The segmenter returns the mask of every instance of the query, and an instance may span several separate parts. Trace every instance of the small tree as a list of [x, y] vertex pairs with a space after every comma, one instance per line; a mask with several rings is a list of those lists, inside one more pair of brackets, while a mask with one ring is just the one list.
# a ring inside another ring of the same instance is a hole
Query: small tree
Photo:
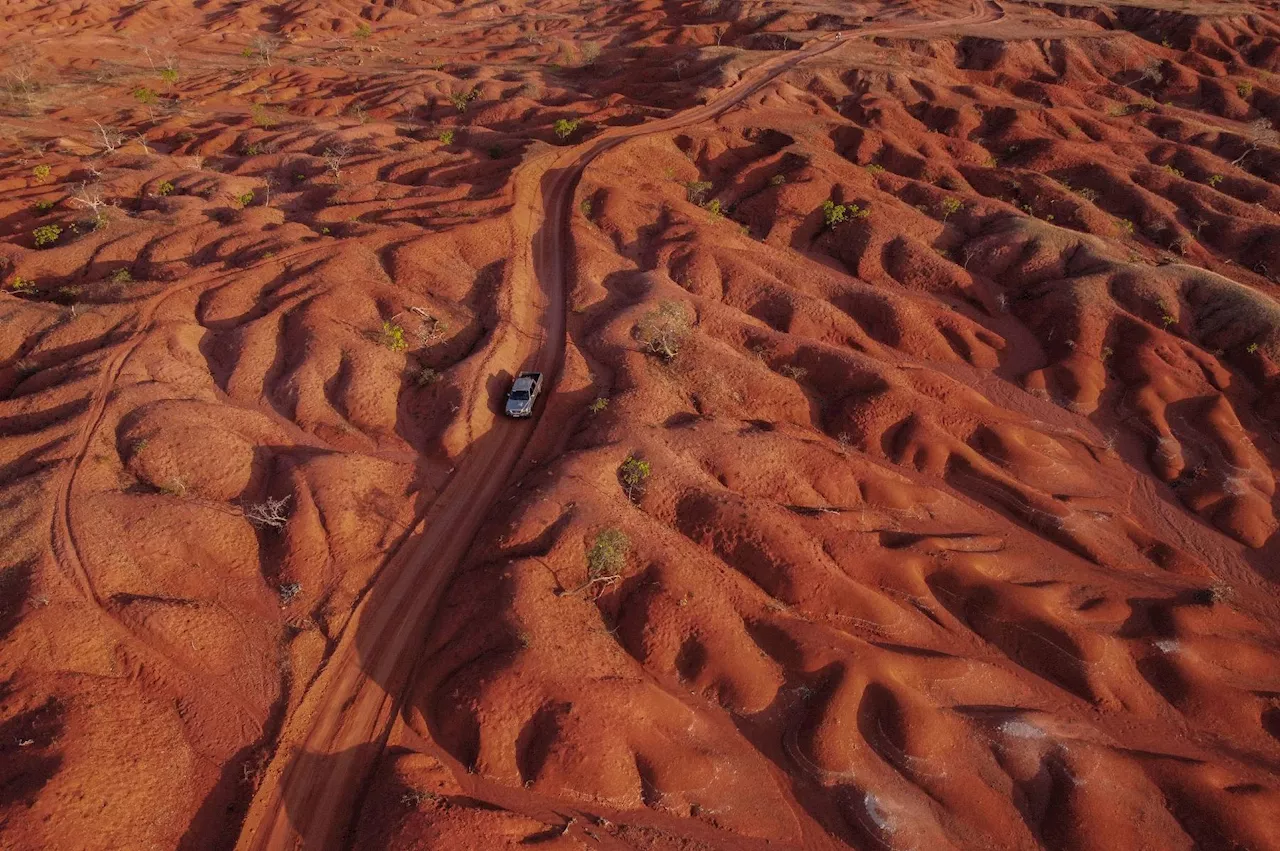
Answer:
[[664, 301], [656, 308], [643, 315], [635, 330], [636, 337], [647, 347], [648, 351], [669, 362], [677, 356], [684, 340], [690, 332], [690, 319], [684, 305], [675, 301]]
[[954, 197], [947, 197], [942, 201], [941, 208], [943, 212], [943, 220], [944, 224], [948, 220], [949, 216], [958, 212], [963, 208], [963, 203], [958, 199]]
[[1275, 145], [1280, 144], [1280, 133], [1272, 125], [1268, 118], [1263, 117], [1255, 120], [1249, 126], [1249, 148], [1230, 164], [1236, 166], [1243, 162], [1248, 156], [1255, 152], [1263, 145]]
[[628, 457], [620, 466], [618, 474], [627, 496], [629, 500], [633, 500], [637, 493], [642, 492], [644, 486], [651, 474], [651, 466], [649, 462], [639, 459], [632, 455]]
[[478, 98], [480, 94], [474, 88], [465, 92], [448, 94], [448, 99], [458, 112], [461, 113], [466, 111], [470, 102]]

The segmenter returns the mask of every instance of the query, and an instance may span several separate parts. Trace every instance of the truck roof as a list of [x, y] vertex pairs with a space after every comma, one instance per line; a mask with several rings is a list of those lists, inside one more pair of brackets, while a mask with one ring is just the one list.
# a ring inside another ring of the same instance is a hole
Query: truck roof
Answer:
[[539, 377], [537, 373], [525, 373], [517, 377], [512, 386], [512, 390], [531, 390], [535, 383], [537, 378]]

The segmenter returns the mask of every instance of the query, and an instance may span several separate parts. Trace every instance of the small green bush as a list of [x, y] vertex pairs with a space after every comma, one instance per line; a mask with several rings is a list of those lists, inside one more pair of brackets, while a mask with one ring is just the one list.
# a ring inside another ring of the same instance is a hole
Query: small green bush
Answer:
[[139, 87], [133, 91], [133, 97], [141, 104], [149, 106], [157, 102], [158, 94], [153, 90], [146, 87]]
[[837, 204], [833, 200], [829, 199], [823, 202], [822, 209], [824, 224], [828, 229], [833, 229], [838, 225], [846, 221], [848, 212], [848, 207], [843, 204]]
[[40, 164], [33, 167], [32, 174], [35, 180], [40, 183], [45, 182], [51, 174], [51, 167], [47, 164]]
[[642, 491], [643, 487], [651, 475], [651, 466], [649, 462], [629, 455], [619, 467], [619, 478], [629, 499], [633, 499], [636, 494]]
[[50, 211], [54, 205], [53, 201], [46, 199], [42, 199], [35, 202], [34, 207], [37, 213], [44, 214]]
[[553, 130], [560, 139], [567, 140], [577, 130], [581, 123], [581, 119], [565, 119], [557, 119], [553, 126]]
[[156, 194], [163, 197], [171, 194], [175, 189], [174, 185], [168, 181], [164, 181], [156, 188]]
[[690, 319], [683, 304], [675, 301], [665, 301], [642, 317], [635, 330], [636, 338], [645, 345], [648, 351], [659, 356], [662, 360], [670, 362], [677, 356], [684, 341], [690, 332]]
[[1249, 99], [1253, 93], [1253, 84], [1248, 81], [1243, 81], [1237, 84], [1236, 89], [1238, 96], [1243, 99]]
[[179, 79], [179, 73], [176, 69], [168, 68], [160, 71], [160, 77], [163, 82], [169, 85], [175, 84]]
[[50, 224], [38, 227], [33, 232], [34, 239], [36, 247], [44, 247], [53, 244], [57, 242], [63, 229], [58, 225]]
[[947, 197], [942, 201], [941, 206], [943, 213], [943, 222], [946, 222], [950, 215], [957, 213], [963, 208], [963, 204], [959, 199], [952, 197]]
[[446, 146], [454, 144], [455, 132], [453, 129], [447, 129], [440, 132], [437, 138], [439, 142]]
[[238, 206], [242, 208], [247, 207], [254, 201], [255, 196], [252, 191], [248, 191], [235, 197], [235, 200]]
[[1213, 174], [1206, 181], [1209, 186], [1216, 188], [1224, 179], [1221, 174]]
[[408, 347], [408, 342], [406, 338], [405, 331], [402, 327], [389, 321], [383, 321], [380, 339], [382, 345], [394, 352], [400, 352], [405, 351]]
[[366, 22], [361, 22], [356, 29], [354, 33], [355, 37], [363, 40], [371, 37], [373, 31], [370, 25]]
[[124, 284], [133, 282], [133, 277], [128, 268], [120, 267], [113, 272], [109, 279], [112, 284]]
[[606, 410], [610, 403], [608, 397], [597, 397], [589, 406], [589, 411], [594, 414], [600, 413]]
[[587, 555], [588, 577], [589, 582], [615, 582], [620, 577], [625, 565], [630, 546], [629, 538], [618, 528], [607, 528], [597, 534]]

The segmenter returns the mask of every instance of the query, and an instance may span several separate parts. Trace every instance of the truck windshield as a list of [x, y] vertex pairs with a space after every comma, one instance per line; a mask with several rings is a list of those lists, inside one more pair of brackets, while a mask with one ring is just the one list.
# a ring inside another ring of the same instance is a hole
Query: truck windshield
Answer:
[[522, 390], [511, 391], [510, 398], [514, 400], [527, 400], [529, 397], [529, 392]]

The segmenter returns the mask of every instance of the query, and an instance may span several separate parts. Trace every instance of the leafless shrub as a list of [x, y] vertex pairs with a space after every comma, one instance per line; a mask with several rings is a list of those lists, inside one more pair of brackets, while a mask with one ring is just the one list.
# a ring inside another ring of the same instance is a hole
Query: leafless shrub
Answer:
[[327, 147], [322, 155], [327, 168], [336, 183], [340, 183], [343, 165], [353, 152], [350, 144], [343, 142], [333, 147]]
[[94, 142], [106, 153], [112, 153], [125, 143], [127, 137], [125, 133], [113, 127], [107, 127], [95, 120], [96, 131], [93, 135]]
[[255, 56], [263, 66], [270, 66], [280, 46], [280, 42], [277, 38], [264, 34], [259, 34], [252, 40], [248, 49], [250, 56]]
[[81, 183], [73, 192], [69, 200], [71, 204], [90, 211], [94, 231], [109, 224], [108, 211], [114, 205], [105, 198], [101, 185], [97, 183]]
[[635, 328], [636, 338], [645, 345], [649, 352], [657, 355], [665, 361], [672, 361], [678, 354], [683, 342], [690, 332], [691, 321], [686, 307], [677, 301], [664, 301], [656, 308], [645, 314]]
[[1268, 118], [1263, 117], [1255, 120], [1249, 125], [1247, 142], [1250, 147], [1230, 164], [1236, 167], [1250, 155], [1264, 145], [1273, 146], [1280, 144], [1280, 132], [1273, 126]]
[[267, 497], [264, 502], [254, 504], [245, 509], [244, 515], [255, 527], [267, 529], [281, 529], [288, 523], [286, 508], [289, 501], [289, 495], [281, 498]]
[[300, 583], [292, 582], [279, 586], [278, 591], [282, 606], [287, 606], [301, 593], [302, 587]]

